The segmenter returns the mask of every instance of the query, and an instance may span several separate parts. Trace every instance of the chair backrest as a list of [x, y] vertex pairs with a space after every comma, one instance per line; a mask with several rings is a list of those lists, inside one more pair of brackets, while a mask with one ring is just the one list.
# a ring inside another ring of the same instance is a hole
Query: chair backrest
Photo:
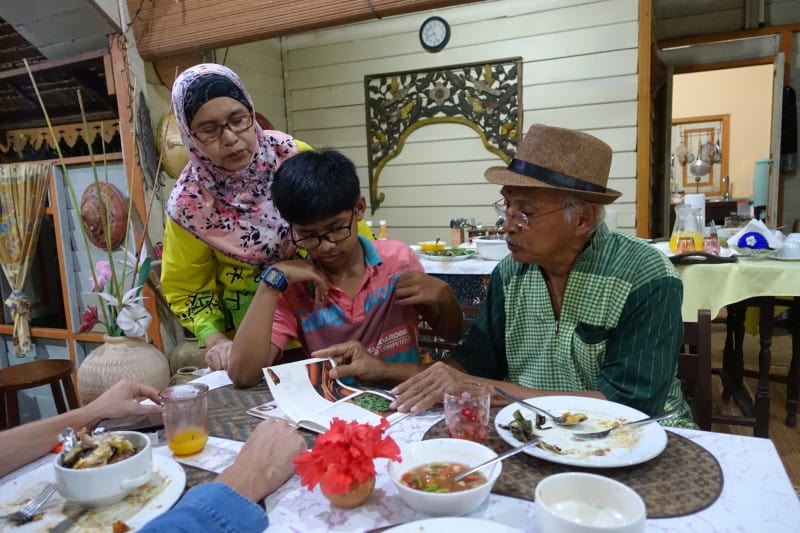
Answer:
[[[452, 342], [444, 340], [435, 336], [429, 324], [423, 320], [419, 325], [419, 334], [418, 345], [421, 352], [429, 352], [434, 359], [439, 359], [458, 344], [457, 342]], [[478, 310], [478, 306], [462, 306], [462, 311], [464, 315], [464, 330], [462, 338], [466, 336], [473, 324]]]
[[683, 344], [679, 358], [677, 375], [682, 383], [684, 394], [691, 407], [694, 419], [698, 426], [704, 430], [711, 430], [712, 419], [711, 388], [712, 373], [711, 368], [711, 312], [706, 309], [699, 309], [697, 322], [684, 322], [684, 329]]

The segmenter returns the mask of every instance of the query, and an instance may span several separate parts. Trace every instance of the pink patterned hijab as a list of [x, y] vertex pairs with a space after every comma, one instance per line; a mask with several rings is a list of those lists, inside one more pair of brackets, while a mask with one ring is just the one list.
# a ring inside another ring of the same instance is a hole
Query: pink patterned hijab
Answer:
[[272, 203], [270, 188], [275, 172], [281, 163], [298, 151], [293, 137], [281, 132], [262, 130], [254, 120], [257, 138], [257, 148], [249, 167], [233, 172], [213, 164], [203, 153], [190, 133], [184, 108], [187, 91], [193, 82], [206, 75], [215, 74], [225, 77], [241, 90], [249, 103], [249, 108], [254, 109], [251, 97], [236, 74], [222, 65], [209, 63], [196, 65], [184, 71], [173, 84], [172, 101], [183, 141], [189, 153], [189, 162], [182, 172], [170, 196], [166, 210], [167, 215], [183, 228], [215, 250], [240, 261], [257, 266], [264, 266], [280, 259], [281, 242], [289, 238], [289, 227]]

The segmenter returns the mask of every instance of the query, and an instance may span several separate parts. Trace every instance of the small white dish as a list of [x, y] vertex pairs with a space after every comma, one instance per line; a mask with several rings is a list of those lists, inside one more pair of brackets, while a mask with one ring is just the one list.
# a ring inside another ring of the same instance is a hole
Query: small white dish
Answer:
[[400, 480], [405, 473], [419, 466], [434, 462], [453, 462], [471, 466], [480, 464], [497, 456], [495, 452], [486, 446], [467, 440], [451, 438], [420, 441], [402, 449], [402, 458], [400, 462], [389, 462], [388, 474], [403, 500], [414, 510], [433, 516], [456, 516], [470, 513], [487, 499], [502, 470], [502, 461], [481, 470], [481, 474], [487, 478], [487, 483], [465, 491], [445, 493], [426, 492], [408, 487]]
[[615, 480], [595, 474], [571, 472], [551, 475], [540, 481], [535, 490], [535, 507], [534, 520], [537, 530], [541, 533], [641, 533], [645, 532], [646, 508], [641, 497], [629, 487]]

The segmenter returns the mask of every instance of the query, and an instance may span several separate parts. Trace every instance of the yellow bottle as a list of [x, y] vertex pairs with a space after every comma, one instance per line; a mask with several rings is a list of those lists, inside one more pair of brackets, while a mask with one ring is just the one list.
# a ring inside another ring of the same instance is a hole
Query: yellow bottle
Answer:
[[384, 240], [389, 239], [389, 235], [387, 229], [387, 224], [386, 220], [380, 220], [379, 223], [379, 232], [377, 236], [378, 241], [379, 240]]

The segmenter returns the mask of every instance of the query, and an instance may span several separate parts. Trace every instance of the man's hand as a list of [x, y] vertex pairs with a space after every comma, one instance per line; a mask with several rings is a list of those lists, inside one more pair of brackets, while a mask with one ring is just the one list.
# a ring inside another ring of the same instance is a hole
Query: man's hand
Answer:
[[443, 400], [444, 390], [450, 385], [468, 378], [478, 382], [478, 379], [442, 362], [438, 361], [423, 371], [393, 388], [391, 392], [397, 396], [391, 407], [403, 412], [419, 413], [431, 407], [438, 402]]
[[412, 271], [400, 275], [395, 286], [396, 302], [402, 305], [436, 304], [440, 302], [442, 298], [442, 291], [449, 287], [446, 282], [418, 271]]
[[[119, 418], [134, 415], [156, 414], [161, 412], [159, 392], [155, 389], [124, 378], [116, 383], [88, 405], [86, 407], [92, 410], [96, 415], [96, 419]], [[147, 398], [153, 401], [156, 405], [144, 405], [139, 403], [139, 398]]]
[[214, 343], [210, 345], [207, 342], [207, 348], [205, 354], [205, 362], [211, 370], [227, 370], [230, 364], [232, 341], [226, 337], [222, 339], [218, 340]]
[[369, 353], [359, 341], [349, 341], [344, 343], [336, 344], [324, 349], [313, 352], [311, 357], [330, 358], [335, 362], [336, 366], [330, 372], [331, 377], [336, 378], [351, 376], [361, 381], [368, 382], [379, 382], [385, 379], [385, 363]]
[[280, 420], [271, 419], [261, 422], [253, 431], [233, 464], [228, 467], [218, 476], [217, 481], [224, 483], [251, 501], [258, 502], [281, 486], [293, 474], [294, 466], [292, 459], [307, 449], [305, 442], [299, 433]]

